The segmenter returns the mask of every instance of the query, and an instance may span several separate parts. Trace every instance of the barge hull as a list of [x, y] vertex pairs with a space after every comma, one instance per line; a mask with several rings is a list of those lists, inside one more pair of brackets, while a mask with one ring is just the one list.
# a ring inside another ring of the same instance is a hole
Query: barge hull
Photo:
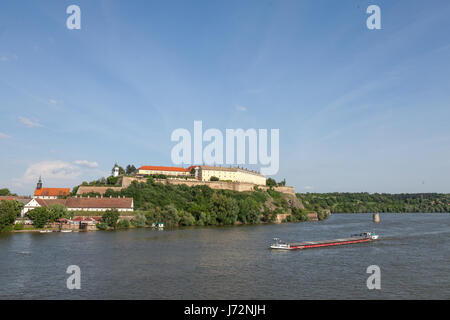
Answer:
[[328, 240], [313, 242], [292, 243], [288, 245], [290, 245], [290, 249], [307, 249], [311, 248], [324, 247], [342, 245], [353, 244], [358, 243], [369, 242], [373, 241], [372, 239], [368, 238], [347, 238], [345, 239], [340, 239]]

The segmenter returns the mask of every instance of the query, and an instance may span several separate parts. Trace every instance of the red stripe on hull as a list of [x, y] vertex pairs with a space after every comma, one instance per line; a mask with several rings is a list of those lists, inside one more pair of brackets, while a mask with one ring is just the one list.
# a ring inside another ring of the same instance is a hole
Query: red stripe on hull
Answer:
[[300, 246], [296, 247], [292, 247], [290, 248], [297, 249], [302, 249], [319, 247], [334, 246], [339, 245], [350, 244], [354, 243], [367, 242], [371, 241], [371, 239], [365, 239], [361, 240], [351, 241], [342, 242], [338, 242], [322, 244], [310, 245]]

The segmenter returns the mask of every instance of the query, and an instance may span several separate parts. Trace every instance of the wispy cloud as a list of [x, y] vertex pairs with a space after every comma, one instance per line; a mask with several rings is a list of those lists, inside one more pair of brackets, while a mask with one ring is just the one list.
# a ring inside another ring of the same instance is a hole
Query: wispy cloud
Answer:
[[21, 186], [36, 182], [40, 176], [45, 177], [46, 180], [56, 181], [60, 181], [75, 180], [80, 176], [82, 172], [80, 167], [64, 161], [57, 160], [55, 161], [44, 161], [30, 165], [26, 170], [22, 178], [14, 179], [14, 185]]
[[312, 190], [313, 188], [313, 186], [305, 186], [304, 189], [307, 190]]
[[9, 139], [12, 137], [10, 136], [0, 132], [0, 139]]
[[77, 160], [73, 162], [73, 163], [81, 167], [92, 168], [97, 168], [99, 166], [97, 162], [90, 162], [86, 160]]
[[40, 176], [43, 180], [46, 186], [64, 187], [68, 187], [79, 184], [84, 179], [96, 178], [108, 175], [108, 172], [104, 172], [98, 169], [98, 163], [85, 160], [79, 160], [71, 162], [60, 160], [50, 160], [39, 162], [29, 165], [22, 177], [11, 179], [11, 185], [20, 190], [31, 190], [35, 185]]
[[19, 117], [20, 122], [26, 126], [29, 127], [42, 127], [42, 125], [36, 120], [32, 120], [28, 118], [24, 117]]
[[246, 107], [240, 105], [236, 105], [236, 110], [242, 112], [243, 112], [247, 111]]

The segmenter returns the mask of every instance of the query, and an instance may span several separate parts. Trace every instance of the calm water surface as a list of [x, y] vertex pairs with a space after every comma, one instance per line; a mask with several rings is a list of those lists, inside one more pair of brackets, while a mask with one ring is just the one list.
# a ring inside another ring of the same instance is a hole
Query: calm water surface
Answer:
[[[369, 214], [335, 214], [326, 221], [275, 225], [199, 228], [189, 228], [170, 231], [157, 231], [146, 229], [112, 232], [30, 234], [32, 233], [0, 235], [0, 299], [408, 299], [450, 299], [450, 214], [381, 214], [381, 223], [374, 225]], [[373, 243], [301, 251], [277, 252], [266, 249], [274, 236], [286, 241], [319, 240], [346, 237], [354, 233], [374, 230], [382, 239]], [[381, 290], [368, 290], [366, 286], [366, 267], [374, 264], [381, 267]], [[69, 265], [78, 265], [81, 269], [81, 290], [66, 289], [66, 270]]]

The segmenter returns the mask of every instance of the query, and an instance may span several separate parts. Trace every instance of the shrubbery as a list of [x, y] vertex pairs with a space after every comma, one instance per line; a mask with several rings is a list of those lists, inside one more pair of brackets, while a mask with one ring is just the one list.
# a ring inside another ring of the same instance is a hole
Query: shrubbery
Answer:
[[43, 228], [50, 218], [50, 213], [48, 209], [44, 207], [39, 207], [32, 210], [27, 213], [28, 216], [33, 222], [34, 227], [39, 228]]
[[16, 201], [0, 201], [0, 232], [5, 232], [10, 231], [12, 230], [12, 226], [15, 220], [20, 214], [21, 207], [22, 207], [20, 203]]
[[120, 214], [118, 210], [117, 209], [113, 209], [111, 210], [107, 210], [103, 213], [102, 218], [102, 222], [103, 222], [109, 227], [111, 227], [115, 229], [117, 228], [117, 222], [120, 216]]
[[120, 220], [117, 224], [117, 229], [126, 229], [130, 228], [131, 224], [129, 220], [127, 219], [122, 219], [124, 220]]
[[16, 230], [23, 230], [24, 228], [24, 224], [22, 223], [19, 223], [15, 224], [13, 229]]
[[146, 225], [146, 218], [144, 213], [141, 212], [135, 213], [132, 223], [135, 227], [140, 228], [145, 227]]
[[97, 224], [96, 227], [100, 230], [106, 230], [108, 229], [108, 225], [104, 222], [101, 222]]

